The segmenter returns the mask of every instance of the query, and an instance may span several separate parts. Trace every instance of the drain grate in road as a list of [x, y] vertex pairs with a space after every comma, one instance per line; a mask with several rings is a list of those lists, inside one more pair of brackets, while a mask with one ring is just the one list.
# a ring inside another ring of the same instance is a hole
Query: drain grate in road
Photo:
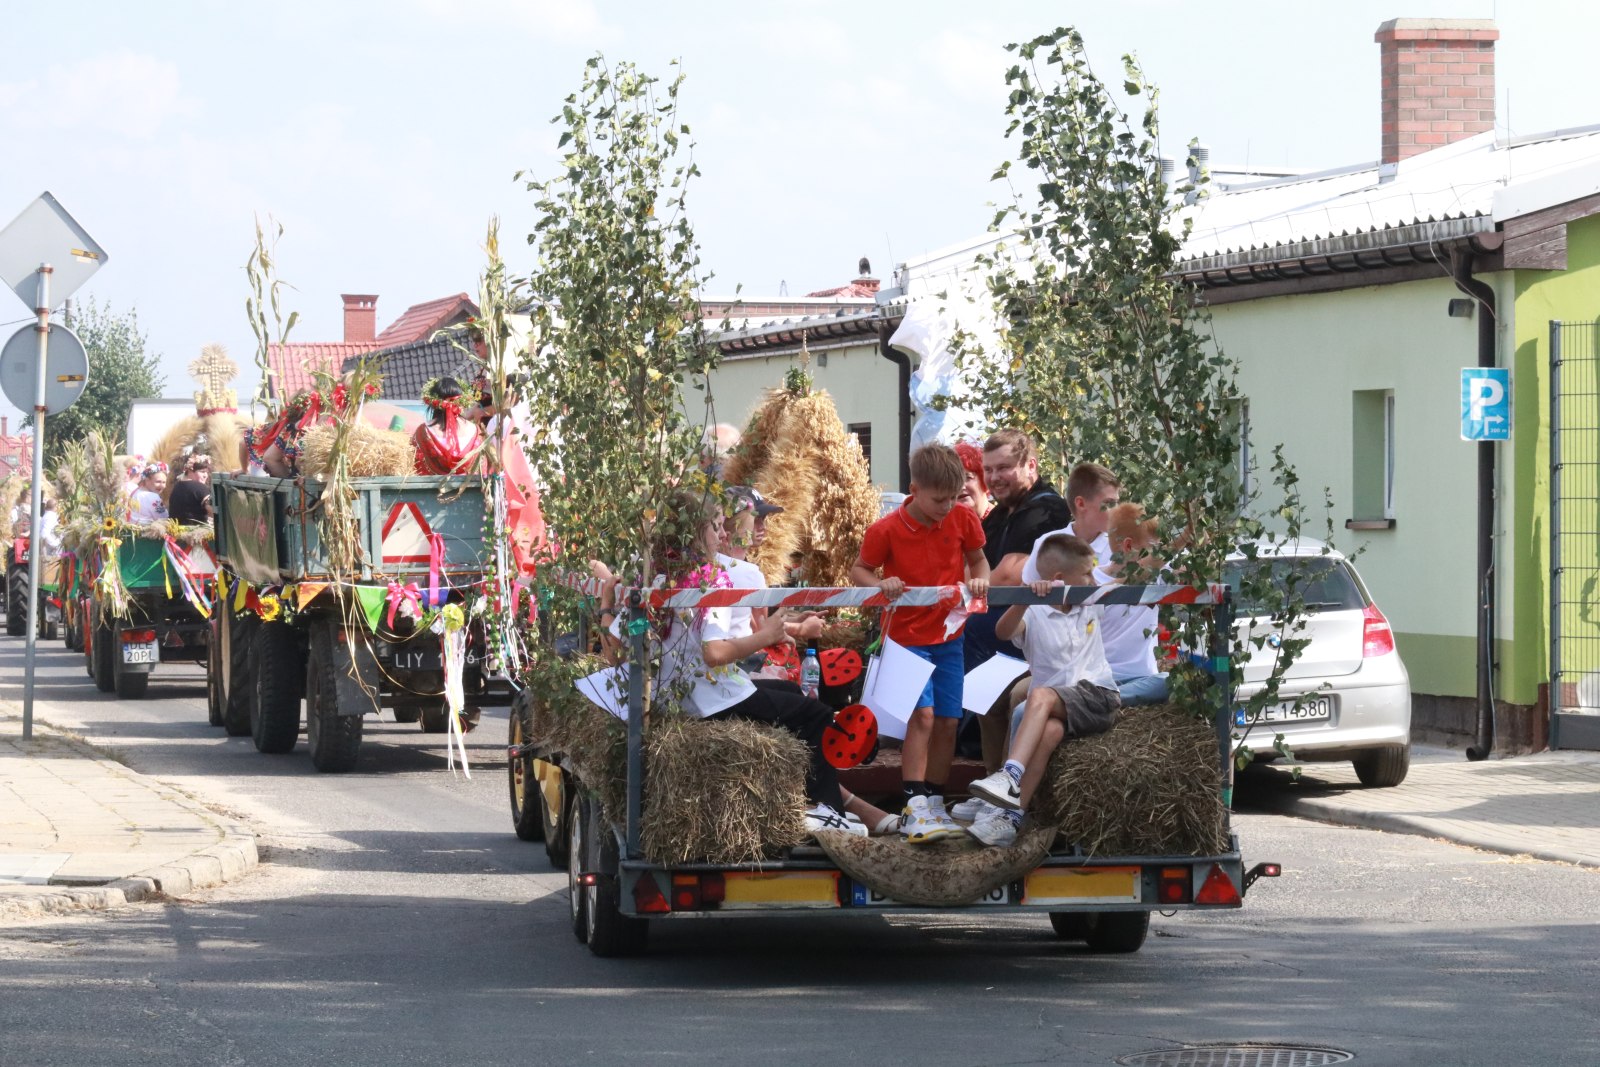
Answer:
[[1128, 1067], [1316, 1067], [1347, 1062], [1355, 1058], [1353, 1053], [1327, 1047], [1281, 1044], [1254, 1043], [1250, 1044], [1202, 1045], [1137, 1053], [1118, 1058], [1114, 1063]]

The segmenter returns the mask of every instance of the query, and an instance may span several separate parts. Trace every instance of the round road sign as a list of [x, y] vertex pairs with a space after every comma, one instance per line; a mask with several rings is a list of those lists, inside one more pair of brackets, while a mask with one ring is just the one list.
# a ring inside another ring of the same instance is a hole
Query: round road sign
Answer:
[[[44, 402], [46, 415], [59, 413], [72, 405], [80, 396], [88, 380], [89, 363], [86, 351], [80, 339], [67, 326], [51, 323], [46, 368]], [[34, 411], [38, 352], [37, 331], [35, 325], [26, 325], [11, 336], [0, 351], [0, 390], [10, 402], [25, 414]]]

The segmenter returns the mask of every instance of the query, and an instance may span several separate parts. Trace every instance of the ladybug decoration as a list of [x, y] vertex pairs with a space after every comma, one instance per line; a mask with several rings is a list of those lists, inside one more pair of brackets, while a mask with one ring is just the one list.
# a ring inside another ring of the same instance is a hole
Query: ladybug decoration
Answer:
[[792, 681], [800, 681], [800, 658], [794, 645], [789, 643], [781, 643], [764, 649], [766, 655], [765, 666], [769, 671], [780, 670]]
[[875, 749], [878, 735], [875, 714], [863, 704], [853, 704], [842, 709], [825, 729], [822, 741], [822, 751], [826, 760], [835, 768], [844, 769], [858, 765]]
[[819, 659], [823, 684], [832, 687], [846, 686], [856, 680], [862, 673], [863, 665], [860, 655], [853, 649], [845, 648], [831, 648], [820, 652]]

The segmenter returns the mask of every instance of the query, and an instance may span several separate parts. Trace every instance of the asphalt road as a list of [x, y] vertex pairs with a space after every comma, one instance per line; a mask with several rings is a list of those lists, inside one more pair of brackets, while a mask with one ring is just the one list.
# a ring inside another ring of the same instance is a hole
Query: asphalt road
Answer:
[[[203, 678], [194, 668], [161, 668], [145, 701], [121, 703], [94, 691], [75, 656], [41, 644], [40, 713], [213, 805], [249, 819], [261, 834], [263, 866], [237, 883], [184, 900], [0, 929], [0, 1067], [141, 1064], [566, 1064], [570, 1063], [993, 1064], [1106, 1064], [1131, 1053], [1203, 1042], [1291, 1042], [1350, 1050], [1361, 1064], [1590, 1064], [1600, 1061], [1600, 872], [1487, 854], [1429, 840], [1292, 820], [1269, 812], [1271, 781], [1243, 786], [1237, 823], [1248, 861], [1280, 860], [1284, 877], [1258, 883], [1241, 912], [1157, 919], [1145, 948], [1133, 957], [1095, 957], [1053, 939], [1043, 918], [965, 914], [844, 920], [708, 920], [656, 924], [645, 958], [596, 960], [570, 934], [563, 877], [510, 832], [502, 768], [505, 714], [491, 710], [471, 738], [472, 779], [445, 770], [443, 740], [408, 726], [372, 723], [357, 772], [317, 776], [304, 750], [271, 758], [205, 724]], [[0, 697], [21, 699], [21, 641], [0, 638]]]

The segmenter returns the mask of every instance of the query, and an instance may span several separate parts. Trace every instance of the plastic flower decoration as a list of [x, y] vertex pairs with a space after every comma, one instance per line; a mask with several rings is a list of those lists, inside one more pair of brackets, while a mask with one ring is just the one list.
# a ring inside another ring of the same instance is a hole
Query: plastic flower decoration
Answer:
[[258, 613], [261, 620], [265, 622], [272, 622], [278, 619], [282, 611], [282, 602], [276, 594], [267, 594], [259, 598], [259, 609]]

